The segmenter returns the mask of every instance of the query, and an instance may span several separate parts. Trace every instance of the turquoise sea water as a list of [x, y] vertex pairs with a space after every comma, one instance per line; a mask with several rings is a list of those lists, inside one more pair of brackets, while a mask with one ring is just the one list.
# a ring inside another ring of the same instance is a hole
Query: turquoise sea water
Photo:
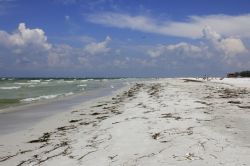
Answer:
[[77, 94], [84, 93], [87, 91], [96, 90], [99, 88], [115, 87], [117, 85], [125, 84], [129, 80], [127, 79], [73, 79], [51, 78], [47, 79], [43, 78], [37, 78], [29, 79], [21, 78], [23, 79], [17, 78], [0, 78], [0, 108], [4, 108], [6, 107], [24, 104], [32, 103], [43, 100], [47, 100], [69, 96]]

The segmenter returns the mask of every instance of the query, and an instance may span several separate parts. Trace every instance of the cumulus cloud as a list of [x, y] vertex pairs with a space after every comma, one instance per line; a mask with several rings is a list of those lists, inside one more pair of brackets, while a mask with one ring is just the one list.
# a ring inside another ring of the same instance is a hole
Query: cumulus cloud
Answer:
[[[132, 73], [136, 70], [142, 72], [155, 70], [156, 73], [163, 69], [171, 71], [177, 69], [181, 71], [196, 68], [193, 66], [201, 66], [208, 70], [217, 66], [217, 68], [224, 67], [222, 64], [232, 64], [233, 67], [243, 67], [248, 65], [250, 56], [247, 56], [248, 50], [241, 38], [234, 36], [226, 36], [219, 33], [210, 27], [206, 27], [201, 30], [202, 36], [199, 40], [192, 40], [192, 43], [187, 42], [182, 42], [174, 44], [156, 45], [157, 46], [147, 45], [141, 45], [133, 43], [120, 44], [116, 42], [116, 47], [110, 47], [111, 37], [107, 36], [103, 41], [97, 41], [92, 38], [82, 39], [84, 42], [82, 47], [75, 47], [65, 44], [53, 44], [49, 43], [43, 30], [38, 28], [32, 29], [27, 28], [24, 23], [20, 23], [17, 30], [11, 33], [4, 31], [0, 31], [0, 66], [3, 68], [8, 68], [11, 66], [17, 69], [23, 69], [25, 66], [32, 70], [36, 68], [40, 70], [49, 69], [68, 69], [84, 71], [89, 70], [90, 72], [95, 71], [105, 72], [110, 71], [126, 70]], [[96, 55], [103, 55], [106, 54], [106, 56], [93, 56]], [[146, 51], [149, 56], [145, 55], [145, 49]]]
[[88, 15], [86, 18], [89, 22], [95, 23], [107, 26], [122, 28], [126, 28], [145, 32], [156, 33], [166, 35], [182, 37], [193, 38], [199, 38], [203, 37], [202, 29], [206, 26], [211, 26], [214, 30], [220, 34], [227, 36], [238, 36], [242, 38], [250, 38], [250, 14], [238, 15], [239, 16], [221, 15], [194, 16], [190, 16], [184, 21], [176, 21], [168, 20], [164, 21], [151, 18], [151, 17], [140, 15], [135, 16], [127, 14], [122, 13], [106, 12], [101, 13], [96, 13]]
[[165, 45], [159, 45], [152, 49], [148, 50], [147, 54], [153, 58], [161, 56], [168, 56], [172, 55], [173, 56], [180, 55], [188, 57], [203, 57], [205, 58], [213, 56], [222, 56], [225, 58], [233, 58], [237, 55], [241, 55], [247, 53], [248, 51], [241, 39], [232, 37], [223, 37], [218, 33], [214, 31], [209, 27], [205, 27], [202, 32], [203, 32], [203, 38], [201, 39], [199, 44], [195, 45], [183, 42], [175, 44]]
[[108, 44], [111, 42], [111, 38], [108, 36], [107, 36], [104, 41], [97, 43], [99, 42], [93, 42], [89, 44], [87, 44], [84, 48], [84, 52], [86, 52], [88, 54], [92, 55], [96, 55], [105, 54], [110, 51], [110, 48], [108, 48]]
[[16, 53], [21, 53], [25, 50], [28, 49], [34, 51], [46, 51], [50, 49], [51, 49], [52, 45], [48, 43], [47, 38], [45, 35], [44, 31], [41, 29], [35, 28], [37, 29], [32, 29], [26, 28], [26, 27], [25, 23], [20, 23], [18, 27], [18, 30], [10, 34], [4, 31], [0, 31], [0, 45], [1, 45], [13, 50]]
[[48, 57], [47, 59], [48, 65], [54, 67], [67, 66], [71, 65], [70, 58], [70, 56], [75, 54], [75, 50], [71, 46], [64, 44], [60, 44], [62, 45], [54, 45], [52, 49], [48, 52]]
[[[78, 40], [84, 40], [85, 46], [81, 47], [73, 47], [69, 45], [65, 44], [52, 44], [48, 42], [47, 37], [42, 29], [37, 28], [31, 29], [26, 27], [25, 23], [20, 23], [18, 27], [15, 31], [11, 33], [1, 30], [0, 31], [0, 50], [1, 48], [0, 57], [0, 61], [3, 61], [7, 64], [22, 66], [45, 67], [43, 66], [52, 67], [58, 67], [75, 66], [73, 67], [82, 66], [91, 66], [87, 63], [95, 63], [97, 59], [95, 56], [90, 55], [101, 55], [107, 53], [112, 50], [108, 46], [111, 41], [111, 37], [107, 36], [104, 41], [98, 42], [94, 42], [95, 39], [88, 37], [88, 39], [82, 38]], [[11, 56], [5, 56], [9, 54]]]
[[211, 44], [213, 48], [211, 49], [214, 49], [218, 51], [223, 53], [224, 55], [229, 56], [233, 56], [245, 53], [248, 51], [245, 46], [241, 39], [232, 37], [225, 38], [221, 37], [221, 35], [214, 31], [209, 27], [205, 27], [203, 30], [203, 35], [206, 40]]
[[147, 54], [154, 58], [161, 56], [177, 55], [192, 56], [192, 57], [201, 56], [202, 50], [203, 49], [199, 47], [194, 45], [183, 42], [180, 42], [182, 43], [167, 45], [160, 45], [154, 48], [155, 49], [148, 50]]

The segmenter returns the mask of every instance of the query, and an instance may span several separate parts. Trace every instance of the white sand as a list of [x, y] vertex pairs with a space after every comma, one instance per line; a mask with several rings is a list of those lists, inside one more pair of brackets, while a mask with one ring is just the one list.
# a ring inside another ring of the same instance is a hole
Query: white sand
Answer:
[[239, 87], [245, 87], [250, 88], [250, 78], [223, 78], [225, 79], [220, 80], [222, 79], [214, 79], [211, 81], [215, 82], [227, 84], [229, 84]]
[[[120, 96], [106, 97], [86, 103], [72, 110], [72, 111], [51, 117], [29, 130], [24, 131], [3, 136], [0, 139], [0, 165], [84, 165], [89, 166], [95, 165], [99, 166], [112, 165], [185, 165], [249, 165], [250, 163], [250, 90], [234, 82], [206, 82], [196, 82], [177, 79], [158, 79], [160, 80], [148, 81], [131, 87], [130, 91], [120, 92]], [[39, 143], [26, 143], [32, 140]]]

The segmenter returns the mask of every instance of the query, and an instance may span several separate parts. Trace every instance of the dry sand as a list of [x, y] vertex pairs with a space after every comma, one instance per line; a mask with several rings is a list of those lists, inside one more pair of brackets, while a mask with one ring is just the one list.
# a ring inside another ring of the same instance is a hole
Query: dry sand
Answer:
[[138, 165], [198, 165], [250, 165], [250, 89], [221, 83], [186, 79], [160, 79], [152, 81], [145, 81], [141, 83], [132, 85], [115, 95], [110, 97], [106, 97], [85, 103], [69, 112], [54, 116], [49, 118], [27, 130], [5, 135], [0, 137], [0, 165], [84, 165], [88, 166], [123, 165], [127, 166]]

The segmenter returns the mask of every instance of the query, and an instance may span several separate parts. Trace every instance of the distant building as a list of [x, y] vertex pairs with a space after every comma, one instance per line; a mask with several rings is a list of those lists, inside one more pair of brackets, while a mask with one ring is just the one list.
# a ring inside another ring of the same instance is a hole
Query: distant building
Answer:
[[227, 76], [229, 78], [233, 78], [238, 77], [238, 74], [236, 73], [228, 73]]

